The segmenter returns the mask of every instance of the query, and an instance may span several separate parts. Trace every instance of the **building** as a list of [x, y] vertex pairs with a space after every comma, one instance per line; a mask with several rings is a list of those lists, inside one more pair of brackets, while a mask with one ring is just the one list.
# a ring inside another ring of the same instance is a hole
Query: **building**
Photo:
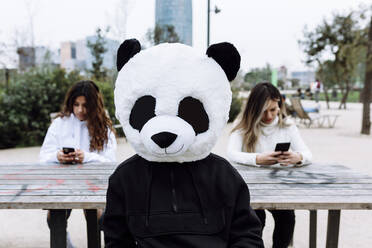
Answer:
[[[61, 43], [61, 67], [68, 71], [75, 70], [85, 71], [83, 70], [91, 70], [94, 59], [89, 48], [87, 47], [88, 41], [94, 43], [98, 37], [95, 36], [89, 36], [84, 39], [73, 42], [69, 41]], [[103, 67], [109, 69], [115, 68], [116, 64], [116, 53], [120, 43], [117, 41], [105, 38], [105, 47], [107, 50], [103, 55]]]
[[54, 65], [58, 65], [59, 63], [59, 56], [57, 53], [50, 50], [46, 47], [42, 46], [33, 47], [29, 46], [25, 47], [20, 47], [17, 49], [18, 59], [18, 68], [22, 71], [32, 67], [40, 66], [44, 64]]
[[156, 0], [155, 21], [157, 25], [162, 26], [166, 25], [170, 25], [174, 26], [176, 32], [180, 39], [181, 43], [192, 46], [192, 0]]
[[311, 83], [315, 81], [315, 72], [313, 71], [293, 71], [291, 74], [291, 79], [298, 79], [299, 81], [299, 86], [302, 87], [310, 87]]
[[69, 41], [67, 42], [63, 42], [61, 43], [60, 52], [61, 63], [61, 67], [67, 70], [67, 71], [71, 71], [75, 69], [82, 69], [85, 67], [82, 65], [79, 66], [79, 63], [83, 63], [83, 61], [78, 61], [76, 57], [76, 46], [75, 42], [71, 42]]
[[278, 79], [284, 81], [282, 82], [286, 82], [287, 80], [287, 73], [288, 71], [286, 67], [285, 66], [281, 66], [278, 70]]

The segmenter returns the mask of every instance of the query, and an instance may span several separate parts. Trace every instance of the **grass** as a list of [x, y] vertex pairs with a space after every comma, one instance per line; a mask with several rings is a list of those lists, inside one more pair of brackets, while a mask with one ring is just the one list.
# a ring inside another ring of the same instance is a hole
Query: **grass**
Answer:
[[[360, 96], [360, 92], [358, 91], [350, 91], [347, 100], [347, 102], [359, 102]], [[341, 92], [338, 92], [336, 98], [333, 98], [331, 93], [329, 93], [329, 100], [332, 101], [340, 102], [342, 98], [342, 96]], [[320, 93], [319, 98], [321, 101], [325, 101], [325, 97], [324, 93]]]

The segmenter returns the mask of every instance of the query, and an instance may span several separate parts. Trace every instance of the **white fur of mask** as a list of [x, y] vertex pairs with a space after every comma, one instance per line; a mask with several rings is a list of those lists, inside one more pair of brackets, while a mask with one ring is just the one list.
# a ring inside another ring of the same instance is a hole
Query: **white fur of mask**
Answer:
[[[180, 44], [170, 44], [166, 43], [141, 51], [128, 61], [120, 71], [117, 78], [114, 92], [115, 96], [116, 115], [123, 127], [124, 132], [129, 142], [139, 155], [149, 161], [164, 162], [188, 162], [200, 160], [209, 155], [227, 121], [231, 102], [231, 95], [230, 84], [225, 73], [215, 60], [204, 54], [201, 54], [188, 46]], [[177, 116], [179, 104], [185, 97], [192, 97], [198, 99], [203, 105], [209, 119], [209, 127], [207, 131], [196, 135], [192, 126], [181, 118]], [[140, 132], [131, 126], [129, 120], [132, 109], [137, 99], [145, 95], [150, 95], [156, 99], [155, 112], [156, 117], [149, 120], [143, 127]], [[154, 135], [162, 132], [169, 132], [177, 135], [176, 139], [168, 148], [161, 148], [150, 138]]]

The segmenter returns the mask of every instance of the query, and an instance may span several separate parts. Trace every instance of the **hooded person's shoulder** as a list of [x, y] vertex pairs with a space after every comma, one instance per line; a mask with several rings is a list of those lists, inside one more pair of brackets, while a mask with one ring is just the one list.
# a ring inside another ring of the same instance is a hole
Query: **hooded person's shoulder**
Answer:
[[228, 161], [224, 158], [215, 154], [211, 153], [207, 158], [207, 161], [204, 162], [208, 163], [209, 170], [212, 172], [213, 171], [216, 173], [221, 174], [225, 176], [229, 176], [234, 177], [241, 178], [240, 174], [239, 173], [235, 167]]
[[112, 175], [113, 176], [117, 174], [122, 174], [130, 172], [128, 171], [133, 171], [134, 168], [139, 168], [142, 163], [143, 165], [146, 161], [143, 158], [136, 154], [131, 157], [127, 159], [118, 165], [114, 171]]

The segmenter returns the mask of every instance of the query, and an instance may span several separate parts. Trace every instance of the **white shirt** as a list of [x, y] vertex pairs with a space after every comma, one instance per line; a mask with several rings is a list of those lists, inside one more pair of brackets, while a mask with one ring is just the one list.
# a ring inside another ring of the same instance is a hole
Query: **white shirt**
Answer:
[[256, 158], [258, 154], [268, 152], [273, 152], [277, 143], [290, 142], [290, 151], [298, 152], [302, 155], [302, 159], [301, 163], [302, 165], [311, 163], [312, 155], [310, 151], [306, 145], [303, 141], [297, 128], [295, 124], [292, 124], [287, 127], [280, 128], [278, 124], [278, 117], [270, 124], [261, 124], [260, 128], [260, 132], [254, 153], [250, 153], [246, 152], [243, 143], [243, 134], [241, 130], [237, 130], [233, 132], [230, 136], [228, 146], [227, 156], [230, 161], [237, 163], [249, 165], [260, 166], [256, 164]]
[[115, 162], [116, 158], [115, 154], [117, 145], [114, 133], [110, 130], [108, 130], [108, 142], [104, 146], [102, 151], [95, 151], [91, 152], [89, 151], [90, 145], [90, 138], [88, 129], [85, 121], [81, 121], [72, 114], [69, 116], [56, 118], [51, 124], [48, 130], [40, 151], [39, 158], [40, 162], [59, 162], [57, 158], [57, 153], [64, 147], [72, 147], [84, 151], [84, 158], [83, 163], [94, 162]]

